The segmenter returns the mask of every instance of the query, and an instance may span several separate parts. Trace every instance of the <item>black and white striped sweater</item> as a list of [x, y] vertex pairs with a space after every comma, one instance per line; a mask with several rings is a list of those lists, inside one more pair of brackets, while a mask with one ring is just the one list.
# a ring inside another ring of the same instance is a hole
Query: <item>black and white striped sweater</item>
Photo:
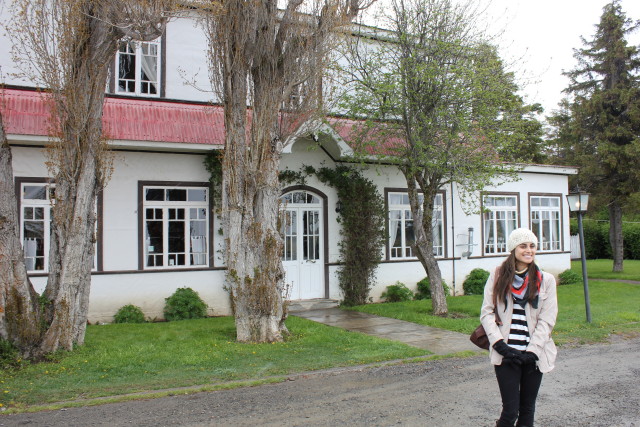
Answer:
[[528, 345], [530, 338], [525, 312], [524, 302], [517, 302], [514, 297], [514, 304], [511, 325], [507, 344], [513, 348], [520, 351], [525, 351]]

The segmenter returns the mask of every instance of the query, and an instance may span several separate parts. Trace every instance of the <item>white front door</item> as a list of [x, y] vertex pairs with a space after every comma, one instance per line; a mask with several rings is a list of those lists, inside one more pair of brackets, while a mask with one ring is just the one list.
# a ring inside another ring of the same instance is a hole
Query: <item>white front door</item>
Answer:
[[320, 198], [306, 191], [299, 190], [285, 194], [282, 198], [284, 206], [283, 230], [284, 244], [283, 264], [285, 271], [285, 282], [289, 288], [289, 299], [295, 300], [301, 299], [324, 298], [324, 273], [322, 215], [322, 203]]

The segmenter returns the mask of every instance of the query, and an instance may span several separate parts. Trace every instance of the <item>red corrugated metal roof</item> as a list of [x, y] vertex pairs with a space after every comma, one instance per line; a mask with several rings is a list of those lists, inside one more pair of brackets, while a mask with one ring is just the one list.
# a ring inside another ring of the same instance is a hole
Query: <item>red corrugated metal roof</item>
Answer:
[[[184, 143], [224, 146], [224, 112], [222, 107], [218, 106], [138, 99], [107, 98], [104, 107], [103, 118], [104, 130], [108, 139], [115, 140]], [[0, 90], [0, 107], [3, 115], [6, 134], [45, 136], [49, 135], [49, 112], [50, 108], [46, 99], [47, 94], [31, 90], [9, 89]], [[377, 149], [369, 145], [363, 148], [371, 154], [380, 149], [389, 155], [393, 148], [402, 144], [402, 140], [387, 133], [383, 135], [379, 130], [366, 128], [358, 120], [331, 118], [329, 123], [337, 134], [348, 144], [361, 140], [377, 140]]]
[[373, 123], [366, 125], [361, 121], [345, 118], [332, 118], [328, 120], [330, 125], [335, 131], [354, 151], [371, 155], [383, 155], [388, 156], [403, 155], [406, 149], [406, 144], [402, 134], [402, 130], [397, 126], [390, 126], [382, 122]]
[[[216, 106], [157, 101], [113, 98], [106, 98], [103, 116], [104, 130], [110, 140], [120, 140], [170, 142], [217, 145], [224, 145], [224, 115], [222, 107]], [[6, 134], [32, 135], [45, 136], [49, 134], [49, 107], [45, 98], [46, 94], [33, 91], [13, 89], [0, 90], [0, 106], [2, 110]]]

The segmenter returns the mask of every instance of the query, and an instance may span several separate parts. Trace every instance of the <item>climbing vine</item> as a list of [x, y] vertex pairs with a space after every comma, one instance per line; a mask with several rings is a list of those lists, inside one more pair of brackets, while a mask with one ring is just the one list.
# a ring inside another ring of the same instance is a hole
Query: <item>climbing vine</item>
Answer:
[[205, 168], [210, 174], [209, 180], [211, 197], [213, 204], [218, 210], [221, 205], [222, 185], [222, 162], [223, 150], [212, 150], [207, 153], [203, 161]]
[[317, 169], [304, 165], [300, 172], [290, 171], [281, 177], [290, 182], [304, 182], [304, 178], [309, 175], [315, 175], [322, 182], [335, 188], [341, 205], [338, 220], [342, 226], [342, 237], [339, 244], [342, 266], [338, 272], [339, 284], [343, 294], [342, 304], [348, 306], [358, 305], [366, 303], [375, 278], [375, 273], [382, 256], [381, 249], [384, 243], [386, 214], [383, 199], [372, 182], [364, 177], [358, 169], [338, 164], [334, 169], [324, 167]]

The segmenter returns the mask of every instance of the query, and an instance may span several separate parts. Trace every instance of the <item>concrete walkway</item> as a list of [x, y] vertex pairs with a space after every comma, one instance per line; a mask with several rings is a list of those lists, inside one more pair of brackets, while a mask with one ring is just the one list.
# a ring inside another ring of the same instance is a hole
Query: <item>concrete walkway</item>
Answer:
[[328, 325], [338, 327], [351, 331], [358, 332], [378, 337], [402, 342], [412, 346], [424, 349], [438, 355], [444, 355], [468, 350], [481, 352], [483, 351], [470, 342], [468, 335], [436, 328], [421, 325], [410, 322], [353, 311], [336, 308], [328, 308], [296, 312], [290, 314]]

